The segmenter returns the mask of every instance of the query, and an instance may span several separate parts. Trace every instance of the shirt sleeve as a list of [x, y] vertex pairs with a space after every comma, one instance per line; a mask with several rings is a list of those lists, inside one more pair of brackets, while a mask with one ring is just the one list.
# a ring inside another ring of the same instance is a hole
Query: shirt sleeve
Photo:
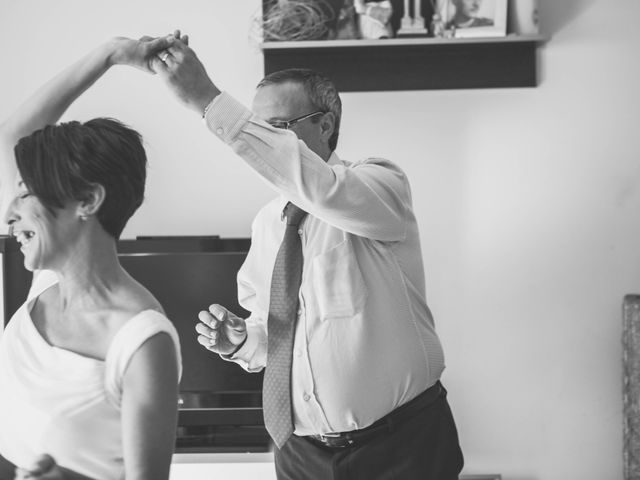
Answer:
[[167, 333], [171, 338], [175, 347], [179, 379], [181, 376], [182, 370], [181, 351], [178, 333], [172, 323], [162, 313], [152, 310], [146, 310], [137, 315], [124, 324], [115, 335], [107, 353], [105, 364], [105, 388], [109, 400], [115, 407], [120, 408], [123, 390], [123, 380], [128, 366], [137, 350], [149, 339], [159, 333]]
[[353, 234], [376, 240], [389, 241], [404, 240], [406, 233], [408, 212], [411, 202], [408, 182], [402, 170], [392, 163], [383, 159], [370, 159], [350, 166], [339, 163], [330, 165], [308, 148], [293, 132], [274, 128], [258, 118], [250, 111], [228, 94], [222, 93], [214, 101], [205, 116], [205, 122], [209, 130], [230, 146], [234, 151], [276, 191], [312, 215], [335, 227]]
[[[247, 331], [247, 338], [243, 346], [234, 355], [220, 355], [224, 360], [233, 361], [249, 372], [258, 372], [266, 366], [267, 348], [266, 322], [268, 313], [260, 310], [255, 283], [255, 274], [254, 267], [260, 255], [256, 253], [256, 242], [253, 241], [246, 258], [238, 273], [237, 279], [239, 304], [252, 314], [246, 319]], [[256, 237], [255, 220], [252, 226], [252, 238]]]

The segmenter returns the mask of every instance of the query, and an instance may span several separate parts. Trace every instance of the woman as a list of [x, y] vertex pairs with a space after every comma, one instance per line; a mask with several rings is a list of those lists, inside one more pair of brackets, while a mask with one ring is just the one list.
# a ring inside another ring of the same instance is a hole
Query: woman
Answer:
[[0, 342], [0, 456], [17, 466], [16, 478], [45, 479], [167, 479], [175, 440], [178, 388], [181, 365], [178, 335], [155, 298], [119, 265], [115, 244], [129, 218], [142, 203], [146, 173], [146, 156], [138, 133], [111, 118], [54, 125], [69, 105], [114, 64], [129, 64], [150, 72], [150, 60], [174, 41], [174, 35], [153, 40], [137, 41], [117, 37], [101, 46], [51, 80], [0, 127], [0, 193], [3, 200], [2, 217], [21, 246], [25, 267], [35, 273], [27, 300], [8, 323]]

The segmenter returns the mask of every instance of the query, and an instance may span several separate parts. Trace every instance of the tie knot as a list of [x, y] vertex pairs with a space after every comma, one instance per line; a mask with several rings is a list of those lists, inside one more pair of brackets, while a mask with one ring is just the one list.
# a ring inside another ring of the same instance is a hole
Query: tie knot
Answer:
[[301, 209], [292, 203], [290, 201], [286, 206], [284, 210], [284, 215], [287, 219], [287, 225], [296, 227], [300, 224], [303, 219], [307, 214], [307, 212]]

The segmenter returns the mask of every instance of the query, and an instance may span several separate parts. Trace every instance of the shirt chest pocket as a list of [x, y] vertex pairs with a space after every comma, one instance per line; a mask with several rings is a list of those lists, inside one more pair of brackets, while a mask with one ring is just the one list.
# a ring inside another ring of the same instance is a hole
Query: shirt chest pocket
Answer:
[[312, 268], [309, 289], [320, 320], [351, 318], [362, 313], [364, 308], [367, 292], [366, 286], [349, 238], [329, 250], [315, 257], [312, 262]]

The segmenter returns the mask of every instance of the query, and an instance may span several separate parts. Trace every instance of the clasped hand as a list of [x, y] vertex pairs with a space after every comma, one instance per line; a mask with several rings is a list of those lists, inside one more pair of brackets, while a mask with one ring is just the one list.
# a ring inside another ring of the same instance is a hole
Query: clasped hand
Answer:
[[208, 311], [201, 311], [198, 316], [201, 323], [198, 323], [195, 328], [199, 335], [197, 339], [199, 343], [209, 350], [219, 354], [227, 355], [234, 353], [247, 338], [246, 324], [245, 320], [230, 312], [225, 308], [218, 304], [214, 304], [209, 307]]

